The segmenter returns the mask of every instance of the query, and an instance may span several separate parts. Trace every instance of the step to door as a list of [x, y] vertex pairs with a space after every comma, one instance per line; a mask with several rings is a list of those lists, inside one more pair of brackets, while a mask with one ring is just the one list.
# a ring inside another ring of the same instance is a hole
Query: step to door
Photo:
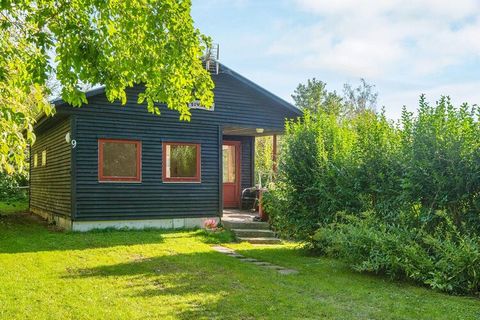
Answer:
[[231, 229], [235, 234], [236, 236], [240, 238], [240, 237], [255, 238], [253, 237], [264, 238], [275, 237], [275, 236], [274, 232], [270, 230], [256, 229]]
[[266, 222], [238, 222], [222, 220], [222, 223], [226, 229], [248, 229], [265, 230], [269, 230], [269, 224]]
[[244, 242], [242, 241], [248, 242], [252, 244], [281, 244], [281, 240], [277, 238], [269, 237], [238, 237], [238, 240]]

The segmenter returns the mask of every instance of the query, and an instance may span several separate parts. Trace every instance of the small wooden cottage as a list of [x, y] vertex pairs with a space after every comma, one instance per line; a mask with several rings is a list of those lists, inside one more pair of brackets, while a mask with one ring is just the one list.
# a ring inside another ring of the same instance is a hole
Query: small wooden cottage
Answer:
[[301, 112], [293, 106], [223, 65], [219, 65], [219, 73], [212, 74], [215, 87], [214, 108], [208, 110], [193, 106], [191, 123], [178, 121], [178, 113], [163, 106], [161, 116], [155, 116], [147, 112], [145, 107], [136, 104], [139, 88], [128, 89], [128, 101], [126, 106], [108, 102], [103, 89], [96, 89], [87, 93], [89, 103], [79, 108], [74, 108], [61, 101], [55, 102], [57, 114], [53, 117], [41, 117], [34, 128], [38, 139], [31, 148], [30, 197], [30, 211], [52, 220], [64, 228], [82, 231], [96, 228], [115, 227], [142, 228], [146, 227], [175, 228], [201, 226], [204, 219], [222, 217], [223, 208], [232, 208], [241, 206], [241, 190], [254, 185], [254, 136], [281, 134], [284, 130], [285, 119], [300, 116]]

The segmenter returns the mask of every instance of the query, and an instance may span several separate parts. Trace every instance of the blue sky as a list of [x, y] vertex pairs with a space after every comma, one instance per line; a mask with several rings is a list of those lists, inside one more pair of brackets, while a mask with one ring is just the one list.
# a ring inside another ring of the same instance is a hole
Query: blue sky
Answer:
[[341, 91], [345, 82], [356, 85], [361, 77], [375, 85], [379, 95], [379, 105], [385, 106], [388, 116], [395, 119], [399, 117], [402, 106], [415, 111], [419, 95], [424, 92], [432, 103], [442, 94], [449, 95], [455, 103], [467, 102], [480, 104], [480, 0], [390, 0], [386, 1], [372, 0], [193, 0], [192, 13], [196, 26], [220, 45], [220, 61], [270, 91], [291, 102], [291, 95], [297, 84], [313, 77], [328, 83], [327, 89]]

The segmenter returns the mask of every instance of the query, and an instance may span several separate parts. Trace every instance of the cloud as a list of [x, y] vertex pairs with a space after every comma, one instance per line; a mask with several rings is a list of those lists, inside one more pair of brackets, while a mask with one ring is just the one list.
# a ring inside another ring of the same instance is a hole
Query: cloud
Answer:
[[301, 68], [333, 71], [347, 76], [366, 77], [376, 79], [393, 74], [422, 76], [435, 74], [447, 67], [461, 64], [465, 59], [480, 56], [480, 1], [472, 0], [447, 1], [443, 0], [420, 0], [407, 2], [398, 0], [385, 1], [369, 0], [360, 1], [348, 0], [329, 1], [325, 0], [295, 0], [293, 5], [313, 17], [309, 22], [294, 21], [286, 24], [281, 36], [269, 46], [267, 53], [273, 56], [296, 55], [295, 63]]
[[290, 102], [290, 95], [298, 84], [314, 77], [328, 83], [328, 88], [341, 93], [345, 82], [357, 84], [360, 77], [375, 85], [379, 93], [379, 105], [384, 105], [390, 118], [399, 118], [403, 104], [413, 111], [417, 108], [419, 95], [425, 93], [432, 104], [442, 95], [450, 95], [456, 106], [465, 101], [480, 104], [480, 0], [281, 0], [231, 0], [193, 0], [195, 17], [199, 17], [201, 30], [208, 31], [221, 46], [221, 60], [229, 66]]

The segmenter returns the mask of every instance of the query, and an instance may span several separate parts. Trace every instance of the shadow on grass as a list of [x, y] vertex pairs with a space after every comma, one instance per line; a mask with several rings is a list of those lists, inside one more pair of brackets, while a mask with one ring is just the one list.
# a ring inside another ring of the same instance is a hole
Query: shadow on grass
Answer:
[[172, 231], [155, 230], [151, 229], [138, 231], [124, 230], [100, 230], [82, 233], [74, 232], [61, 232], [48, 225], [45, 221], [33, 215], [26, 213], [3, 216], [0, 217], [0, 253], [20, 253], [46, 251], [81, 250], [86, 249], [105, 248], [117, 246], [123, 246], [162, 243], [164, 240], [162, 236]]
[[[62, 279], [97, 279], [101, 281], [119, 281], [120, 288], [116, 289], [125, 296], [135, 298], [155, 298], [162, 297], [167, 301], [173, 301], [181, 307], [174, 309], [173, 314], [178, 319], [218, 318], [223, 319], [255, 319], [264, 317], [269, 305], [277, 299], [284, 299], [281, 295], [286, 293], [270, 289], [277, 286], [277, 280], [282, 277], [276, 271], [263, 268], [239, 260], [214, 251], [206, 252], [181, 253], [170, 255], [165, 255], [116, 264], [70, 270]], [[295, 308], [304, 308], [300, 303]], [[273, 318], [270, 313], [266, 318]], [[287, 278], [283, 275], [283, 282]], [[262, 295], [266, 299], [259, 299]], [[293, 294], [298, 295], [294, 289]]]
[[[168, 301], [172, 300], [185, 307], [174, 310], [175, 316], [180, 319], [213, 318], [231, 319], [282, 318], [321, 318], [323, 314], [330, 318], [356, 318], [360, 313], [365, 318], [384, 318], [390, 310], [396, 310], [397, 317], [404, 312], [408, 312], [410, 316], [404, 317], [413, 319], [420, 315], [422, 319], [429, 319], [428, 314], [422, 314], [424, 307], [434, 314], [454, 314], [450, 308], [463, 308], [461, 304], [455, 304], [463, 300], [463, 306], [473, 310], [474, 305], [478, 300], [450, 296], [404, 283], [393, 282], [374, 276], [354, 273], [341, 263], [335, 260], [307, 257], [295, 249], [277, 247], [279, 248], [256, 248], [239, 250], [242, 254], [283, 266], [300, 269], [300, 274], [284, 276], [274, 271], [241, 261], [217, 252], [199, 252], [165, 255], [117, 264], [72, 270], [63, 277], [67, 279], [78, 279], [95, 278], [114, 281], [122, 280], [119, 284], [121, 294], [135, 298], [148, 298], [163, 297]], [[438, 307], [439, 301], [446, 302], [445, 306]], [[325, 310], [319, 305], [326, 306]]]
[[231, 242], [235, 239], [230, 231], [225, 230], [217, 233], [210, 233], [203, 230], [199, 230], [191, 232], [195, 230], [165, 230], [155, 229], [133, 230], [117, 230], [113, 229], [99, 230], [95, 230], [88, 232], [66, 232], [56, 229], [37, 216], [27, 213], [22, 213], [3, 216], [0, 216], [0, 253], [18, 253], [50, 251], [79, 250], [123, 246], [149, 244], [156, 244], [164, 242], [164, 236], [167, 235], [170, 239], [177, 238], [188, 238], [193, 237], [198, 238], [201, 242], [209, 244], [217, 244]]
[[201, 240], [203, 242], [209, 244], [219, 244], [233, 242], [235, 241], [235, 237], [233, 232], [227, 229], [215, 232], [213, 232], [205, 230], [198, 230], [196, 234]]

